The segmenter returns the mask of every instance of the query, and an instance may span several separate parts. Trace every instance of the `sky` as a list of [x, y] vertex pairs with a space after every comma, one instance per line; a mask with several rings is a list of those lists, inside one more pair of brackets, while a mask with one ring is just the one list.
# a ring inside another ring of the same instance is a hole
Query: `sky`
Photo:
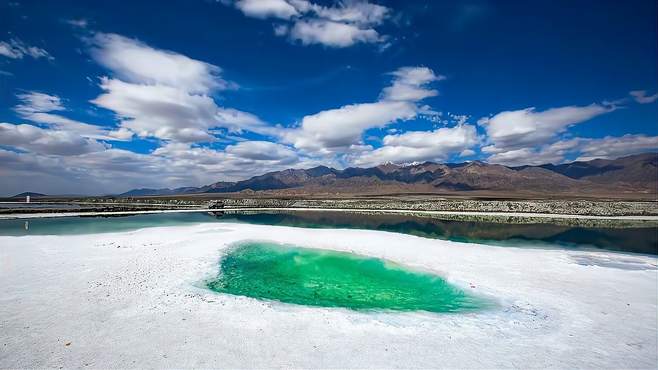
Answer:
[[91, 1], [15, 1], [0, 3], [0, 196], [32, 191], [50, 194], [116, 194], [135, 188], [170, 188], [239, 180], [271, 171], [327, 165], [336, 168], [375, 166], [384, 163], [480, 161], [515, 166], [617, 157], [658, 150], [658, 69], [657, 2], [653, 0], [486, 1], [282, 0], [190, 0], [111, 2]]

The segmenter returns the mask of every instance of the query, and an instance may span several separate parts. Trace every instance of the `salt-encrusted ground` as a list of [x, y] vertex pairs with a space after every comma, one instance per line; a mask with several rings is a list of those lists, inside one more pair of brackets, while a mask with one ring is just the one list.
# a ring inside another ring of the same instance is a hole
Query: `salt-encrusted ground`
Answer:
[[[127, 368], [131, 367], [314, 368], [368, 367], [373, 368], [458, 368], [543, 367], [566, 368], [656, 368], [658, 361], [657, 325], [658, 283], [657, 261], [653, 257], [602, 252], [508, 248], [450, 242], [376, 231], [312, 229], [216, 223], [193, 226], [154, 228], [122, 233], [69, 236], [0, 237], [0, 368], [65, 367]], [[213, 293], [203, 288], [202, 280], [216, 275], [219, 259], [226, 244], [245, 239], [285, 242], [303, 246], [350, 251], [383, 258], [434, 271], [473, 292], [491, 296], [499, 302], [498, 308], [476, 314], [362, 313], [340, 309], [310, 308]]]

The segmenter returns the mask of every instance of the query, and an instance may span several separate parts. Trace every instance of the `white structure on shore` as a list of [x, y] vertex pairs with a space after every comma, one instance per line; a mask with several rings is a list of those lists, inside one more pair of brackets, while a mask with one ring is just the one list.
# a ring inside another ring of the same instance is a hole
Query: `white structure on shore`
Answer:
[[30, 203], [30, 195], [27, 195], [26, 198], [26, 203]]

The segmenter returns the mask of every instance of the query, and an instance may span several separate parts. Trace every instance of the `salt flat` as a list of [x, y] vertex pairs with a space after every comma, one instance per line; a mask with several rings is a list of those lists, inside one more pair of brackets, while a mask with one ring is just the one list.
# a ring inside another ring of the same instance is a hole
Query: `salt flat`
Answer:
[[[151, 228], [122, 233], [89, 235], [0, 237], [0, 368], [68, 367], [125, 368], [135, 367], [314, 368], [524, 368], [537, 367], [570, 368], [655, 368], [658, 363], [657, 323], [658, 285], [657, 261], [655, 257], [606, 252], [500, 247], [435, 240], [379, 231], [311, 229], [235, 224], [208, 223], [192, 226]], [[204, 288], [203, 281], [216, 275], [219, 259], [227, 245], [240, 240], [264, 240], [352, 252], [387, 259], [440, 274], [454, 284], [497, 301], [497, 307], [477, 313], [443, 314], [417, 313], [377, 313], [290, 305], [214, 293]]]

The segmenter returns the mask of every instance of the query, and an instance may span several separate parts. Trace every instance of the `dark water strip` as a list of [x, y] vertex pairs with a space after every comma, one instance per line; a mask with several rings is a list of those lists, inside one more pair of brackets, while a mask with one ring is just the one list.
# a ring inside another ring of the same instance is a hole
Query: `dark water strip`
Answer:
[[0, 235], [20, 236], [25, 235], [70, 235], [128, 231], [143, 228], [162, 226], [190, 225], [207, 222], [238, 222], [265, 225], [274, 225], [313, 228], [335, 228], [368, 229], [402, 233], [423, 237], [468, 242], [502, 245], [575, 248], [597, 248], [616, 251], [658, 255], [658, 230], [655, 226], [619, 228], [566, 226], [543, 223], [529, 224], [508, 224], [477, 221], [464, 221], [444, 220], [412, 216], [384, 214], [360, 214], [337, 212], [300, 212], [276, 213], [239, 214], [227, 214], [219, 218], [203, 213], [178, 213], [134, 215], [117, 217], [75, 217], [45, 218], [25, 220], [0, 220]]
[[401, 233], [423, 237], [456, 241], [503, 245], [548, 247], [557, 245], [568, 249], [587, 248], [597, 248], [616, 251], [658, 255], [658, 228], [654, 227], [607, 228], [603, 227], [577, 227], [544, 223], [528, 224], [508, 224], [491, 222], [442, 220], [415, 216], [380, 214], [360, 214], [336, 212], [295, 212], [287, 213], [232, 214], [221, 217], [223, 221], [242, 222], [254, 224], [287, 226], [311, 228], [332, 228], [367, 229]]

